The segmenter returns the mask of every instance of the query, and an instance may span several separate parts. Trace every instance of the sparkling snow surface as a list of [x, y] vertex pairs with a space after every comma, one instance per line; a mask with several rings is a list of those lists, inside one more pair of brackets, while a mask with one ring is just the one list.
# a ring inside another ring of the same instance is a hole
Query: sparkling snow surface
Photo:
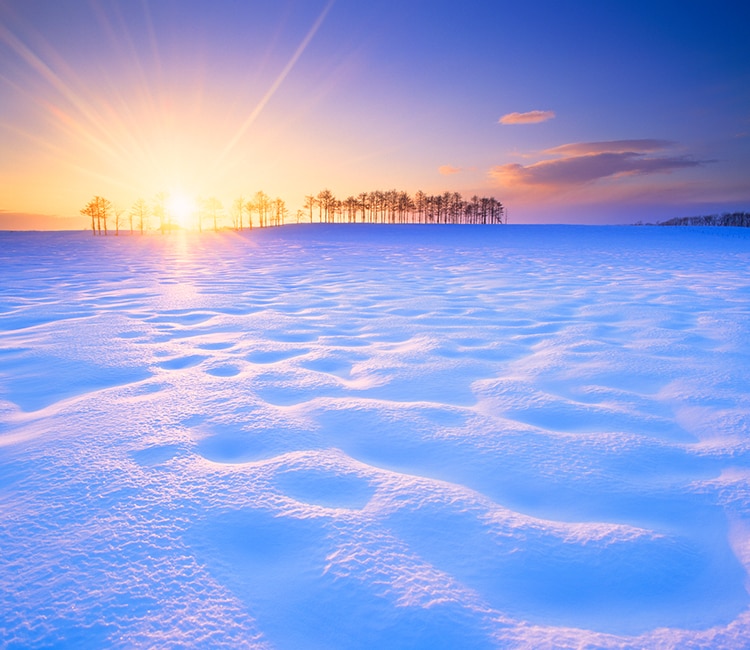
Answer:
[[0, 233], [0, 648], [24, 647], [521, 648], [750, 647], [750, 232], [734, 229], [560, 227], [298, 226], [252, 233], [95, 238], [85, 233]]

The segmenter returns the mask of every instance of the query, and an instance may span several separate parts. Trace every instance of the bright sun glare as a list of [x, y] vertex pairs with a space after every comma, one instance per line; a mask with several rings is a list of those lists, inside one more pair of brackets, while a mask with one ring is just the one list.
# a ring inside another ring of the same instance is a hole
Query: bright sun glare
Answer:
[[186, 229], [191, 227], [196, 206], [194, 200], [188, 196], [180, 192], [172, 192], [167, 203], [167, 208], [175, 224], [180, 227]]

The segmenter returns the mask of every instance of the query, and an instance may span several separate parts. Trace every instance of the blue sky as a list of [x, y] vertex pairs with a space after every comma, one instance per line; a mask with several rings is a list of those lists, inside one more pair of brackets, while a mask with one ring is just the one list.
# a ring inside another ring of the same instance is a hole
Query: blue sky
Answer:
[[229, 1], [207, 2], [167, 0], [95, 1], [0, 0], [0, 211], [73, 217], [92, 194], [103, 194], [124, 205], [163, 190], [218, 196], [225, 204], [261, 189], [285, 199], [293, 211], [306, 195], [328, 187], [340, 198], [372, 189], [449, 190], [500, 198], [516, 222], [626, 223], [750, 207], [750, 69], [745, 30], [750, 21], [750, 7], [742, 2], [481, 2]]

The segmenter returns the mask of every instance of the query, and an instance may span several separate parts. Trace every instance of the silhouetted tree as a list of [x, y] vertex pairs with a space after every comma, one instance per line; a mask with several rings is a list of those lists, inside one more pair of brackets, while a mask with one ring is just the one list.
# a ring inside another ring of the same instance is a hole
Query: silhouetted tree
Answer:
[[257, 191], [254, 197], [255, 210], [258, 214], [259, 222], [259, 227], [263, 228], [267, 226], [268, 213], [270, 208], [271, 201], [267, 194], [262, 191]]
[[316, 201], [315, 196], [311, 195], [306, 195], [305, 198], [304, 209], [308, 210], [310, 223], [313, 223], [313, 209], [316, 205]]
[[236, 199], [232, 205], [231, 212], [232, 220], [234, 229], [241, 231], [243, 230], [243, 216], [245, 208], [244, 198], [240, 197]]
[[143, 198], [139, 198], [133, 205], [130, 212], [130, 223], [131, 235], [133, 230], [133, 219], [135, 218], [141, 235], [144, 235], [144, 227], [147, 227], [147, 222], [149, 214], [149, 210], [148, 205]]
[[97, 233], [96, 227], [96, 223], [97, 213], [94, 200], [90, 200], [86, 205], [80, 212], [83, 215], [91, 218], [92, 233], [95, 237]]
[[276, 198], [272, 203], [272, 207], [274, 220], [274, 226], [282, 226], [288, 213], [285, 202], [280, 198]]
[[356, 220], [356, 214], [358, 206], [358, 200], [353, 196], [348, 196], [342, 203], [342, 209], [346, 215], [346, 219], [345, 219], [347, 223], [354, 223]]
[[[369, 204], [369, 196], [367, 192], [361, 192], [357, 197], [357, 206], [358, 210], [361, 210], [361, 219], [363, 223], [366, 221], [366, 211]], [[355, 211], [354, 220], [356, 223], [356, 213]]]
[[327, 222], [329, 221], [331, 209], [335, 200], [334, 196], [330, 190], [324, 188], [317, 196], [317, 201], [319, 208], [319, 220]]
[[208, 216], [212, 220], [214, 232], [218, 232], [218, 223], [220, 214], [222, 210], [222, 204], [216, 197], [210, 197], [204, 201], [205, 208]]
[[115, 236], [119, 236], [119, 232], [122, 214], [124, 213], [124, 209], [117, 207], [113, 206], [112, 210], [114, 215], [115, 225]]
[[111, 202], [107, 199], [102, 197], [96, 197], [98, 203], [99, 219], [99, 223], [103, 224], [104, 232], [105, 237], [108, 233], [108, 219], [112, 212], [112, 206]]
[[252, 199], [244, 202], [244, 209], [247, 214], [248, 222], [248, 229], [253, 229], [253, 221], [252, 214], [255, 209], [255, 205]]

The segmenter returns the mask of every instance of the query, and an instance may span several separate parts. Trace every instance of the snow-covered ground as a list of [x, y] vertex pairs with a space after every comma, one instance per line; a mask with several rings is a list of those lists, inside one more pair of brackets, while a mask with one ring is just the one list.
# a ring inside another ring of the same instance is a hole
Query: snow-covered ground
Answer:
[[349, 648], [750, 647], [750, 232], [736, 229], [577, 227], [298, 226], [250, 233], [95, 238], [85, 233], [0, 233], [0, 647], [174, 647]]

